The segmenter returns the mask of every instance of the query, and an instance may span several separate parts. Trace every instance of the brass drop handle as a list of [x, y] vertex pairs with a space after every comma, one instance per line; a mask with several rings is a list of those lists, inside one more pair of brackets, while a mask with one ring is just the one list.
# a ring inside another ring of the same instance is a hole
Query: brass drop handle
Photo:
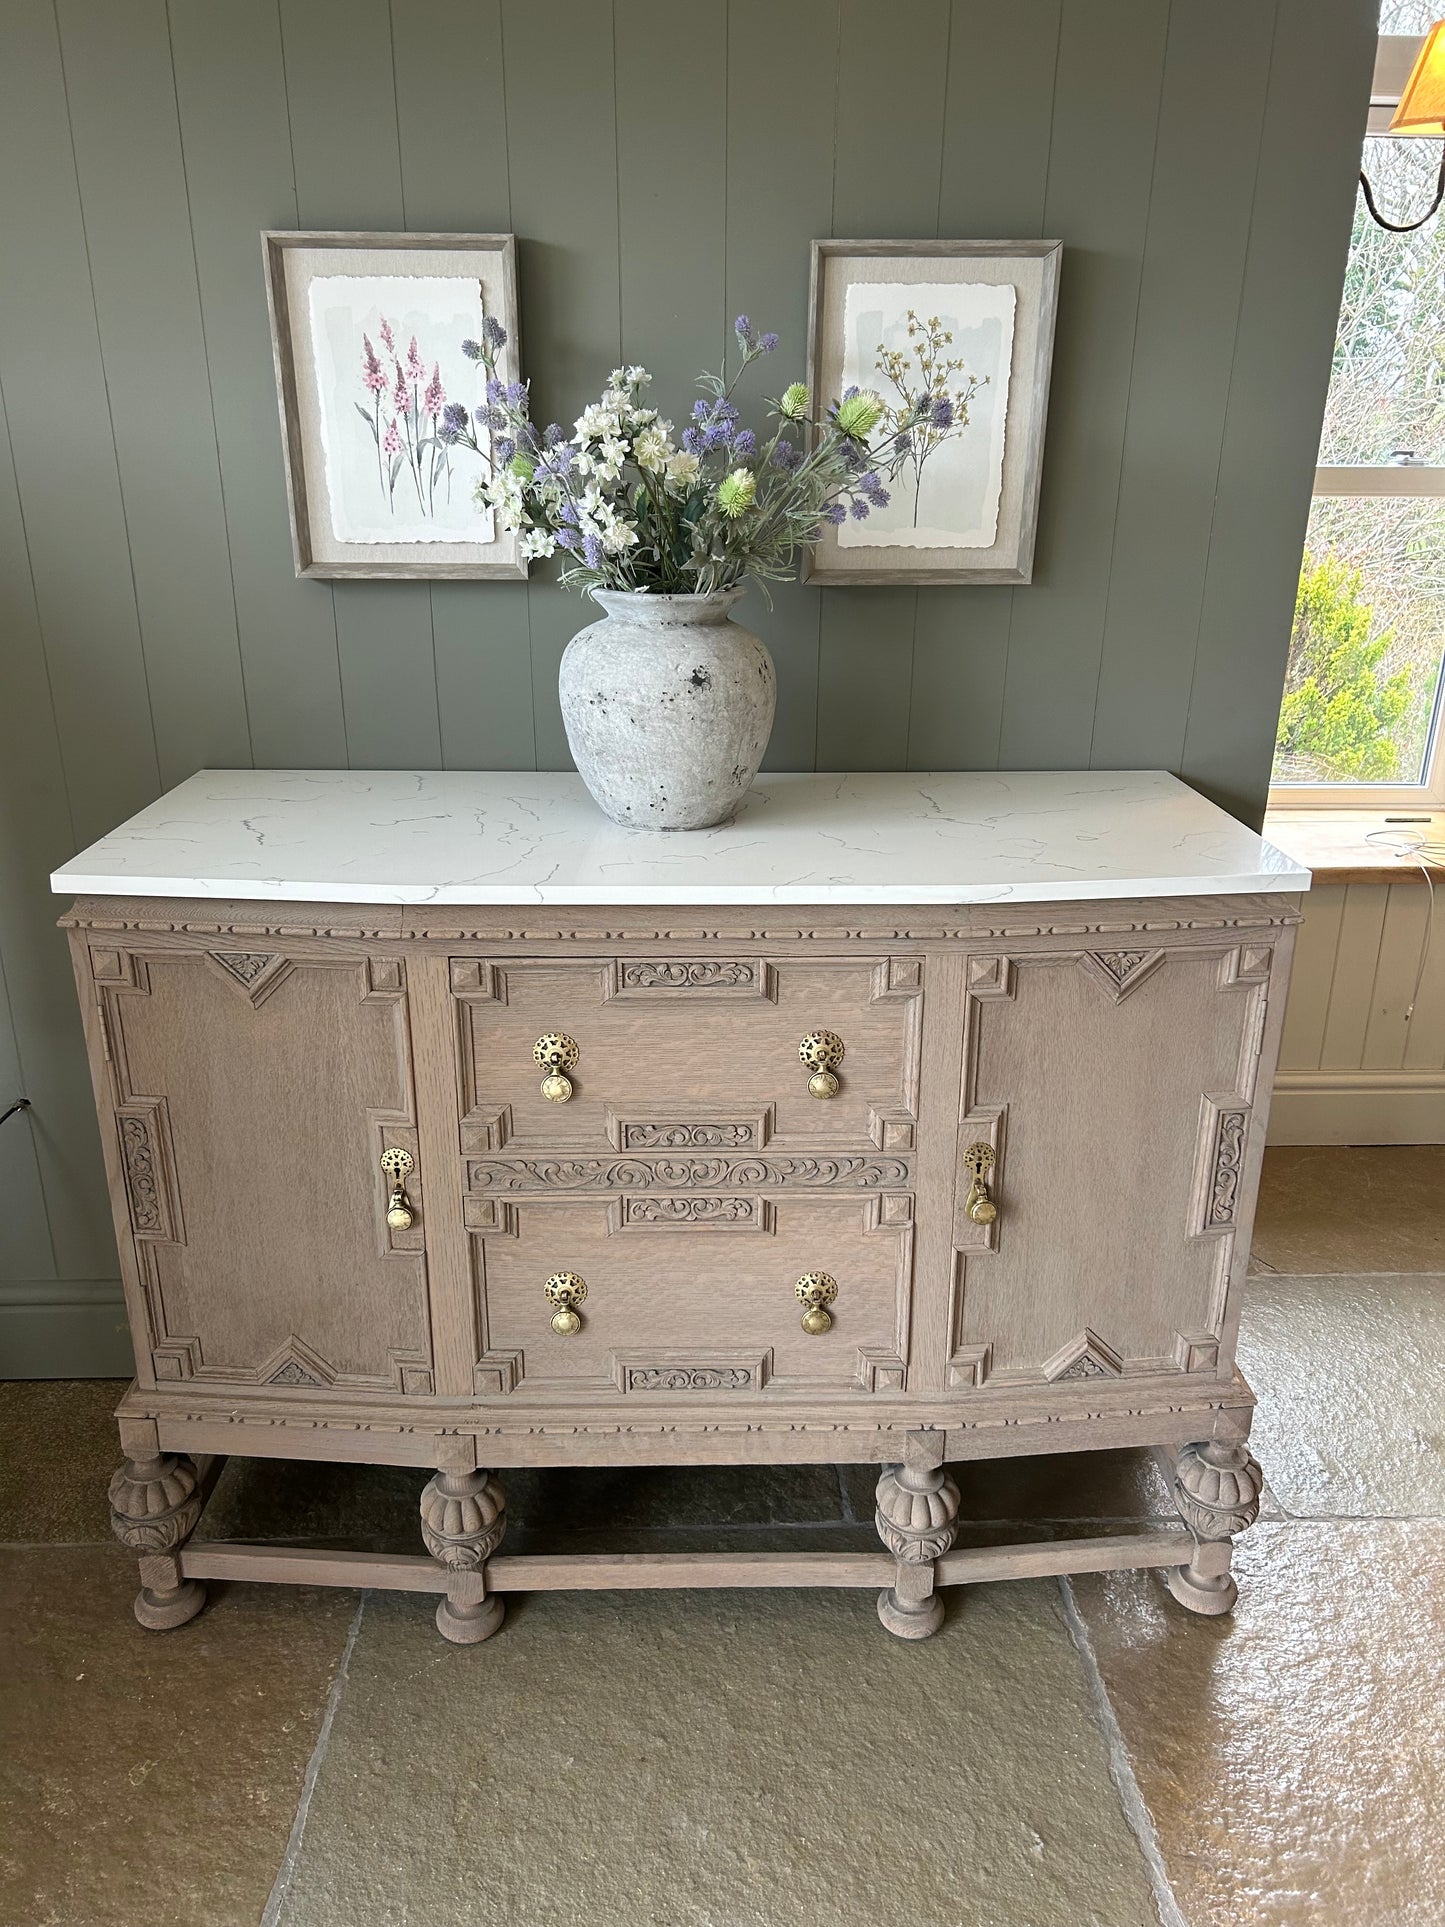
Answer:
[[841, 1037], [829, 1030], [821, 1029], [803, 1036], [798, 1047], [799, 1060], [810, 1072], [808, 1087], [811, 1095], [820, 1099], [830, 1099], [836, 1095], [841, 1085], [836, 1072], [844, 1057], [845, 1047]]
[[410, 1152], [400, 1147], [392, 1147], [383, 1152], [380, 1159], [381, 1170], [391, 1180], [386, 1216], [388, 1229], [397, 1231], [409, 1229], [414, 1221], [414, 1214], [404, 1186], [404, 1178], [414, 1169], [414, 1159]]
[[583, 1321], [575, 1308], [587, 1297], [587, 1286], [585, 1280], [575, 1272], [563, 1271], [550, 1275], [544, 1287], [545, 1296], [554, 1309], [550, 1323], [554, 1334], [565, 1336], [574, 1334], [580, 1330]]
[[579, 1046], [572, 1037], [564, 1033], [548, 1033], [538, 1039], [533, 1052], [535, 1063], [546, 1072], [540, 1086], [543, 1096], [552, 1102], [565, 1103], [573, 1096], [573, 1084], [567, 1073], [575, 1068], [580, 1056]]
[[801, 1323], [803, 1330], [811, 1335], [820, 1335], [827, 1332], [833, 1324], [832, 1314], [825, 1308], [836, 1300], [838, 1293], [837, 1281], [828, 1273], [819, 1271], [806, 1274], [798, 1279], [795, 1289], [798, 1300], [804, 1307]]
[[989, 1193], [988, 1180], [995, 1163], [995, 1153], [992, 1146], [982, 1141], [970, 1146], [964, 1153], [964, 1165], [972, 1174], [972, 1180], [964, 1212], [973, 1223], [988, 1226], [996, 1220], [998, 1213], [997, 1205]]

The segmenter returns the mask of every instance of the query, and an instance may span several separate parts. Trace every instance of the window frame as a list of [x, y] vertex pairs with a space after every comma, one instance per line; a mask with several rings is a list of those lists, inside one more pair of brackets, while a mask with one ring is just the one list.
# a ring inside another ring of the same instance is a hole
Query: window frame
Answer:
[[[1268, 807], [1272, 810], [1386, 811], [1409, 805], [1437, 808], [1445, 804], [1445, 668], [1441, 668], [1430, 725], [1430, 756], [1422, 783], [1407, 785], [1357, 784], [1269, 785]], [[1380, 463], [1376, 464], [1316, 467], [1312, 497], [1445, 497], [1445, 465]], [[1381, 35], [1378, 39], [1366, 138], [1385, 134], [1402, 89], [1425, 37], [1421, 35]]]

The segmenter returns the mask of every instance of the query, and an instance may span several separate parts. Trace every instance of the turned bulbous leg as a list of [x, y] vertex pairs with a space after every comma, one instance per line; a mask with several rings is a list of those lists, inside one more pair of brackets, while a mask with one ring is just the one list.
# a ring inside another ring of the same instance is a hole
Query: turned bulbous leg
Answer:
[[1185, 1566], [1164, 1569], [1165, 1582], [1174, 1598], [1183, 1606], [1201, 1615], [1216, 1616], [1229, 1612], [1237, 1601], [1237, 1587], [1230, 1570], [1233, 1537], [1253, 1524], [1258, 1515], [1262, 1480], [1260, 1468], [1243, 1441], [1212, 1440], [1183, 1446], [1178, 1456], [1173, 1487], [1174, 1502], [1195, 1540], [1194, 1556]]
[[878, 1595], [878, 1613], [884, 1628], [902, 1639], [920, 1640], [936, 1632], [944, 1620], [943, 1602], [935, 1590], [935, 1562], [951, 1547], [956, 1533], [960, 1496], [956, 1484], [940, 1467], [907, 1463], [884, 1468], [876, 1489], [875, 1526], [884, 1545], [898, 1563], [895, 1583]]
[[203, 1505], [195, 1461], [182, 1454], [160, 1453], [148, 1458], [126, 1459], [109, 1484], [112, 1529], [122, 1544], [140, 1555], [142, 1585], [134, 1603], [135, 1617], [149, 1630], [171, 1630], [194, 1618], [206, 1601], [205, 1588], [199, 1581], [181, 1576], [179, 1552], [198, 1522]]
[[464, 1472], [439, 1471], [426, 1485], [421, 1496], [422, 1533], [429, 1552], [452, 1576], [447, 1592], [437, 1605], [437, 1629], [453, 1644], [480, 1643], [498, 1630], [504, 1617], [503, 1600], [485, 1590], [485, 1562], [500, 1544], [506, 1529], [505, 1500], [500, 1484], [489, 1471]]

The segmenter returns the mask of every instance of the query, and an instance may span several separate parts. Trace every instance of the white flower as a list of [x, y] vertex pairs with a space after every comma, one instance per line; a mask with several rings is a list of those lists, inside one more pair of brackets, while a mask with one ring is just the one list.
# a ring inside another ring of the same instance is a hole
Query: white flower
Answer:
[[521, 559], [526, 560], [549, 557], [555, 553], [557, 543], [551, 533], [543, 529], [534, 528], [521, 535], [518, 545], [518, 552]]
[[665, 471], [667, 484], [678, 493], [685, 494], [697, 477], [700, 466], [699, 456], [687, 451], [674, 451], [667, 459]]
[[675, 452], [669, 437], [666, 423], [646, 427], [638, 434], [634, 446], [635, 459], [641, 468], [654, 473], [665, 472], [669, 459]]
[[576, 420], [575, 431], [578, 441], [583, 444], [615, 435], [620, 431], [622, 425], [616, 408], [608, 405], [605, 396], [603, 402], [590, 404]]

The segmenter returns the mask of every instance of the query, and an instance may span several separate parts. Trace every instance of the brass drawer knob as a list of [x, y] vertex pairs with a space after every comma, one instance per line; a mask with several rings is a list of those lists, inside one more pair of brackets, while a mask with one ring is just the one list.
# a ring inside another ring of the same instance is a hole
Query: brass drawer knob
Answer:
[[986, 1225], [993, 1223], [998, 1215], [997, 1205], [989, 1193], [989, 1176], [995, 1164], [995, 1152], [990, 1144], [979, 1142], [970, 1146], [964, 1153], [964, 1165], [973, 1175], [965, 1207], [966, 1216], [975, 1224]]
[[804, 1307], [801, 1323], [804, 1331], [812, 1335], [820, 1335], [828, 1331], [833, 1323], [832, 1314], [825, 1308], [836, 1300], [838, 1293], [838, 1283], [829, 1273], [819, 1271], [806, 1274], [798, 1279], [795, 1289], [797, 1298]]
[[551, 1102], [566, 1103], [573, 1096], [573, 1084], [567, 1073], [576, 1067], [581, 1052], [576, 1041], [566, 1033], [548, 1033], [538, 1039], [533, 1052], [535, 1063], [546, 1072], [540, 1086], [542, 1094]]
[[836, 1073], [845, 1055], [844, 1041], [835, 1033], [821, 1029], [804, 1036], [799, 1043], [798, 1052], [800, 1060], [810, 1072], [808, 1089], [815, 1098], [826, 1099], [834, 1097], [840, 1088], [840, 1081]]
[[380, 1167], [390, 1182], [386, 1219], [388, 1228], [395, 1231], [409, 1229], [414, 1221], [414, 1214], [404, 1187], [404, 1180], [414, 1167], [414, 1160], [410, 1152], [400, 1147], [392, 1147], [383, 1152], [380, 1159]]
[[575, 1307], [587, 1297], [587, 1286], [585, 1280], [575, 1272], [563, 1271], [550, 1275], [544, 1287], [545, 1296], [554, 1309], [550, 1327], [559, 1336], [573, 1335], [581, 1329], [582, 1320]]

